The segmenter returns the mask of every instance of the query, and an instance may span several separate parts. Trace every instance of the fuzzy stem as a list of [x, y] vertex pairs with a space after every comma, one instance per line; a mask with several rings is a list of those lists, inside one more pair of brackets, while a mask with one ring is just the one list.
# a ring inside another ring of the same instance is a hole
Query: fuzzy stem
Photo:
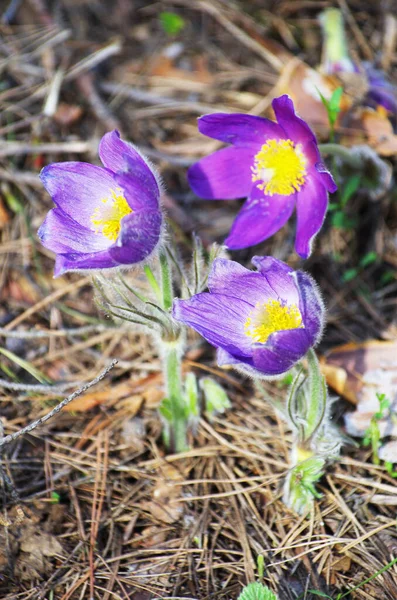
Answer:
[[157, 299], [161, 304], [162, 302], [162, 295], [161, 290], [151, 268], [147, 265], [148, 264], [144, 265], [144, 271], [147, 279]]
[[363, 162], [362, 157], [356, 154], [353, 154], [350, 149], [335, 143], [325, 143], [323, 144], [319, 144], [318, 147], [321, 154], [327, 154], [332, 156], [341, 158], [344, 162], [356, 170], [361, 171], [363, 167]]
[[173, 300], [173, 295], [172, 276], [170, 267], [168, 259], [165, 253], [161, 252], [159, 258], [161, 271], [162, 285], [162, 296], [163, 308], [167, 311], [171, 308]]
[[313, 349], [310, 349], [307, 355], [309, 369], [310, 383], [310, 390], [309, 405], [307, 409], [305, 433], [306, 435], [306, 440], [310, 439], [318, 429], [324, 418], [325, 412], [326, 392], [324, 388], [324, 379], [320, 370], [318, 359]]
[[177, 453], [185, 451], [187, 448], [186, 434], [187, 436], [187, 424], [185, 404], [184, 405], [181, 377], [181, 342], [178, 340], [174, 342], [162, 342], [166, 391], [170, 406], [171, 413], [169, 444], [170, 450]]

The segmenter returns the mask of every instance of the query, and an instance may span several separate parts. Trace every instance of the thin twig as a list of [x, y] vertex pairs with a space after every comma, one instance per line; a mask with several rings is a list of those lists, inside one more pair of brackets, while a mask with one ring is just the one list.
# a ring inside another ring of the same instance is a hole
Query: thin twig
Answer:
[[34, 330], [30, 331], [22, 330], [10, 330], [0, 327], [0, 336], [19, 339], [36, 339], [52, 337], [61, 337], [85, 335], [91, 333], [101, 333], [109, 330], [120, 331], [119, 327], [113, 327], [101, 324], [93, 324], [76, 328], [69, 328], [53, 330]]
[[0, 378], [0, 388], [8, 389], [12, 391], [33, 392], [57, 395], [63, 395], [67, 389], [81, 385], [76, 382], [69, 382], [62, 384], [54, 385], [30, 384], [26, 384], [11, 382]]
[[8, 435], [1, 440], [0, 441], [0, 447], [10, 443], [25, 434], [30, 432], [50, 419], [57, 414], [74, 399], [82, 394], [105, 378], [110, 371], [114, 368], [117, 363], [117, 360], [113, 360], [105, 369], [105, 370], [94, 379], [77, 390], [61, 402], [45, 416], [38, 419], [22, 429], [12, 434]]

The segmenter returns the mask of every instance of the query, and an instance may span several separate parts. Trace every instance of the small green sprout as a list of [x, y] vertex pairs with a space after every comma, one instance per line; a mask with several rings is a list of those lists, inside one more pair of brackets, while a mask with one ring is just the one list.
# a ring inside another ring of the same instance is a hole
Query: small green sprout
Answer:
[[185, 26], [185, 22], [183, 18], [179, 15], [175, 13], [166, 11], [159, 14], [159, 18], [163, 29], [168, 36], [172, 37], [176, 36], [183, 30]]
[[249, 584], [243, 589], [241, 593], [238, 597], [238, 600], [277, 600], [277, 598], [273, 592], [266, 586], [258, 582], [254, 582]]

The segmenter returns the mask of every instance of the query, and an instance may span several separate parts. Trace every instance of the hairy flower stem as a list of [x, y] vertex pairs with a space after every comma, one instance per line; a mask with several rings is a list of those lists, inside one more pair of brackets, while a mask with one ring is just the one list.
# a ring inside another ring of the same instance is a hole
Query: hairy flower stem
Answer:
[[326, 400], [326, 392], [324, 378], [321, 372], [317, 357], [313, 349], [310, 349], [307, 355], [309, 370], [310, 383], [309, 402], [307, 409], [306, 418], [305, 437], [307, 441], [310, 440], [322, 424], [325, 416]]
[[[169, 411], [168, 424], [168, 430], [165, 437], [171, 452], [179, 453], [187, 450], [187, 422], [186, 407], [183, 395], [181, 367], [181, 357], [183, 350], [183, 337], [179, 330], [174, 337], [162, 337], [161, 343], [164, 366], [164, 371], [166, 394], [168, 401]], [[161, 277], [162, 307], [167, 313], [172, 305], [173, 297], [172, 273], [168, 258], [165, 253], [161, 252], [159, 258]]]
[[321, 446], [326, 439], [325, 435], [329, 426], [328, 419], [328, 411], [326, 410], [327, 392], [325, 381], [320, 369], [319, 363], [314, 350], [310, 349], [306, 356], [308, 364], [308, 377], [302, 381], [302, 371], [298, 372], [292, 384], [288, 401], [288, 413], [292, 426], [295, 431], [295, 440], [291, 453], [291, 469], [285, 483], [284, 490], [284, 502], [291, 508], [300, 514], [308, 512], [312, 506], [314, 499], [319, 496], [315, 488], [315, 484], [323, 475], [326, 462], [324, 450]]
[[162, 294], [163, 306], [164, 310], [168, 311], [172, 307], [173, 297], [172, 275], [170, 266], [168, 258], [165, 253], [161, 252], [159, 258], [161, 273]]
[[361, 171], [363, 167], [363, 162], [362, 158], [355, 153], [353, 153], [350, 149], [338, 144], [334, 143], [326, 143], [322, 144], [319, 144], [318, 147], [321, 154], [329, 155], [340, 158], [343, 162], [351, 167], [356, 171]]
[[180, 357], [182, 349], [180, 339], [175, 342], [163, 342], [162, 346], [163, 350], [164, 369], [165, 383], [167, 398], [169, 402], [170, 414], [168, 421], [168, 431], [166, 436], [169, 450], [176, 453], [182, 452], [187, 449], [187, 423], [185, 401], [184, 403], [181, 379], [181, 362]]

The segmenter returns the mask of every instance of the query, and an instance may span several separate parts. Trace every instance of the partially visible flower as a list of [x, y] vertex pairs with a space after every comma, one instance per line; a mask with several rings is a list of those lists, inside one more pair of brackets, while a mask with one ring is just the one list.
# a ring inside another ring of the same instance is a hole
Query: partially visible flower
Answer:
[[332, 7], [320, 12], [319, 19], [323, 33], [324, 41], [322, 63], [322, 68], [326, 74], [336, 74], [341, 72], [348, 73], [352, 73], [357, 72], [357, 68], [351, 59], [349, 55], [344, 26], [342, 11], [336, 8]]
[[71, 271], [90, 269], [103, 269], [134, 264], [144, 260], [154, 251], [160, 240], [162, 225], [162, 215], [159, 204], [160, 192], [158, 181], [146, 161], [133, 146], [121, 140], [118, 132], [114, 131], [104, 135], [99, 145], [99, 155], [104, 167], [95, 166], [84, 162], [67, 162], [51, 164], [43, 169], [40, 178], [56, 206], [49, 212], [38, 232], [42, 245], [56, 253], [55, 276]]
[[386, 74], [380, 69], [375, 68], [371, 63], [366, 62], [363, 64], [368, 82], [368, 87], [367, 96], [368, 104], [380, 105], [387, 110], [395, 114], [397, 113], [397, 89], [387, 78]]
[[240, 212], [225, 243], [231, 249], [245, 248], [259, 243], [270, 237], [282, 227], [292, 214], [295, 206], [297, 210], [297, 231], [295, 245], [296, 252], [305, 259], [310, 255], [312, 240], [321, 228], [327, 210], [328, 193], [336, 190], [335, 181], [322, 163], [315, 136], [307, 124], [295, 114], [292, 100], [286, 94], [273, 101], [272, 105], [277, 119], [277, 123], [264, 118], [243, 114], [212, 114], [199, 118], [198, 125], [200, 132], [208, 136], [231, 144], [231, 146], [202, 159], [190, 168], [188, 174], [189, 183], [195, 193], [201, 197], [211, 199], [228, 199], [248, 197], [247, 201]]
[[[342, 11], [336, 8], [329, 8], [320, 13], [319, 19], [322, 27], [324, 43], [323, 48], [322, 70], [328, 74], [335, 74], [342, 77], [346, 74], [346, 83], [350, 83], [351, 74], [361, 75], [365, 88], [364, 102], [370, 106], [379, 105], [393, 113], [397, 113], [397, 89], [387, 78], [384, 72], [369, 62], [364, 62], [361, 69], [354, 63], [349, 54]], [[358, 79], [352, 83], [360, 88]]]
[[174, 300], [173, 317], [197, 330], [209, 343], [218, 348], [217, 357], [219, 365], [229, 364], [255, 377], [271, 377], [280, 375], [292, 368], [320, 338], [324, 321], [324, 307], [315, 283], [309, 275], [301, 271], [296, 272], [284, 263], [271, 257], [256, 257], [251, 260], [259, 271], [253, 272], [233, 261], [221, 258], [215, 259], [208, 281], [209, 293], [200, 293], [187, 300]]

